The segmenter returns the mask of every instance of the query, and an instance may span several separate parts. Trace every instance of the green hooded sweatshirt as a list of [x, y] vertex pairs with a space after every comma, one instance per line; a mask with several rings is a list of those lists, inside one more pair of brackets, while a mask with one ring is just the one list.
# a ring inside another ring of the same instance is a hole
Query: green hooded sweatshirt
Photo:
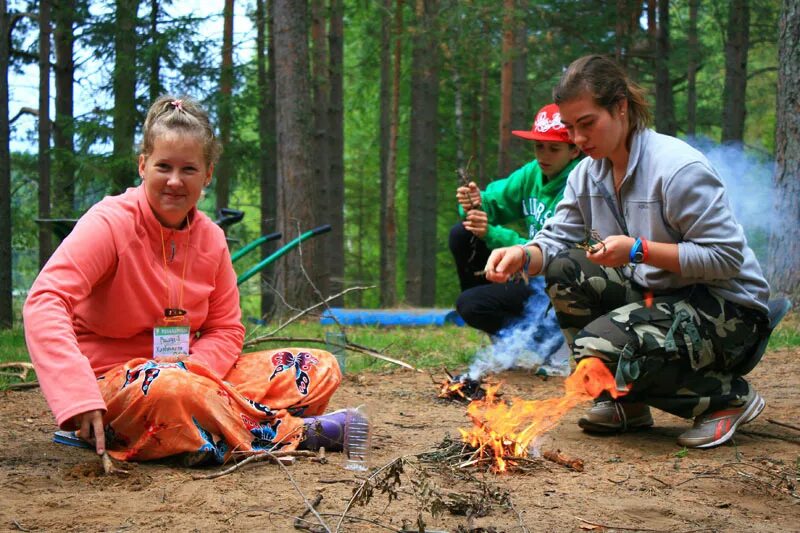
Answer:
[[[482, 208], [488, 215], [488, 228], [484, 240], [488, 248], [492, 249], [527, 243], [541, 230], [547, 218], [552, 216], [558, 203], [562, 198], [567, 178], [570, 172], [578, 163], [580, 159], [574, 159], [557, 175], [544, 183], [544, 177], [537, 161], [533, 160], [515, 171], [506, 178], [492, 182], [481, 192]], [[523, 219], [528, 227], [528, 236], [522, 236], [513, 230], [502, 226]], [[463, 209], [459, 206], [460, 216], [465, 217]]]

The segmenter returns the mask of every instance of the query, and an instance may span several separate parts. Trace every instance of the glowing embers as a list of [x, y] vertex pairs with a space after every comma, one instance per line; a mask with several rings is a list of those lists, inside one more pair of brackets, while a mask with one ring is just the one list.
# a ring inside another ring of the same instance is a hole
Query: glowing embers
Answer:
[[596, 397], [606, 390], [614, 399], [625, 393], [616, 390], [614, 377], [603, 363], [597, 358], [584, 358], [578, 365], [574, 373], [565, 379], [565, 394], [558, 398], [531, 401], [515, 398], [507, 402], [496, 399], [499, 385], [487, 386], [486, 398], [471, 402], [467, 408], [467, 414], [473, 422], [473, 427], [468, 430], [460, 429], [462, 440], [476, 450], [472, 460], [476, 462], [488, 457], [494, 458], [493, 470], [506, 471], [509, 465], [514, 465], [514, 459], [528, 458], [529, 449], [536, 438], [554, 428], [565, 414], [576, 405]]

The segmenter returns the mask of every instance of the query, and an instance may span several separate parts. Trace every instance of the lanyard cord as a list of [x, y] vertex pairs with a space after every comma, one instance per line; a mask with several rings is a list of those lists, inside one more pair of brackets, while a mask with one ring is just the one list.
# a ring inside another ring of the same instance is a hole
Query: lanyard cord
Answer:
[[[186, 222], [188, 229], [186, 247], [186, 253], [182, 270], [179, 292], [179, 297], [178, 308], [183, 309], [183, 292], [185, 276], [186, 266], [188, 262], [188, 255], [191, 231], [191, 225], [187, 214]], [[164, 270], [165, 282], [167, 293], [167, 308], [170, 308], [171, 297], [169, 287], [168, 269], [166, 255], [166, 249], [163, 228], [163, 226], [159, 225], [161, 234], [162, 254]]]

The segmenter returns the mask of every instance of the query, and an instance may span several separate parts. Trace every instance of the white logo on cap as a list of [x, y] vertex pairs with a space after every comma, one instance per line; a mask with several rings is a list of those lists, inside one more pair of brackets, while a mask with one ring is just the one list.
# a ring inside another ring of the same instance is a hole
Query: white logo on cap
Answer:
[[560, 113], [557, 112], [553, 114], [552, 120], [549, 120], [546, 112], [540, 112], [537, 116], [534, 125], [534, 129], [539, 132], [545, 133], [552, 129], [555, 130], [560, 130], [564, 129], [564, 126], [560, 119]]

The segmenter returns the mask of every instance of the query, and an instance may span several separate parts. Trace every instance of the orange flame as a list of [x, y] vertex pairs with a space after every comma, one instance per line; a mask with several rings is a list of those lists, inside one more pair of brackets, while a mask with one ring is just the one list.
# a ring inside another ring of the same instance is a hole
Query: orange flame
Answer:
[[478, 458], [491, 457], [495, 460], [494, 469], [501, 472], [507, 469], [508, 459], [527, 457], [529, 444], [537, 437], [554, 428], [566, 413], [578, 404], [596, 397], [604, 391], [608, 391], [614, 399], [626, 393], [616, 390], [614, 377], [599, 358], [583, 358], [575, 370], [565, 381], [565, 393], [563, 397], [530, 401], [516, 398], [507, 403], [496, 400], [496, 392], [500, 385], [487, 387], [487, 393], [484, 399], [471, 402], [467, 408], [467, 414], [473, 422], [473, 427], [469, 430], [460, 429], [462, 440], [478, 450]]

